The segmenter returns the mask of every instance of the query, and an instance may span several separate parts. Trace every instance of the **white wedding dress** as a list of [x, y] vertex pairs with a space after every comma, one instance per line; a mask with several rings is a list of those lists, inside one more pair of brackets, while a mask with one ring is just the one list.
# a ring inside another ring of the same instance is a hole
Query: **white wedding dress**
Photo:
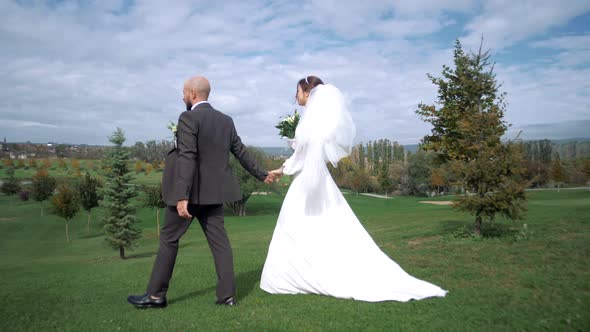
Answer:
[[320, 294], [336, 297], [375, 302], [382, 301], [405, 301], [445, 295], [446, 291], [434, 285], [410, 276], [396, 263], [383, 253], [363, 227], [349, 206], [330, 175], [326, 163], [330, 162], [336, 165], [339, 160], [349, 154], [356, 132], [343, 96], [338, 89], [331, 85], [320, 85], [313, 89], [307, 103], [305, 112], [296, 131], [294, 154], [284, 163], [284, 174], [296, 174], [283, 203], [262, 274], [260, 287], [267, 292], [274, 294]]

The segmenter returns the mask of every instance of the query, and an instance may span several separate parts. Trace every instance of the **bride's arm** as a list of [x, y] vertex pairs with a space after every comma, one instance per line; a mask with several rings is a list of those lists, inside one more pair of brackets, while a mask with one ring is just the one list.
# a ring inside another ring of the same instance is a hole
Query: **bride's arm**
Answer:
[[293, 175], [294, 174], [301, 171], [303, 167], [305, 159], [305, 144], [297, 143], [295, 147], [294, 154], [286, 160], [281, 168], [276, 171], [280, 170], [281, 174]]

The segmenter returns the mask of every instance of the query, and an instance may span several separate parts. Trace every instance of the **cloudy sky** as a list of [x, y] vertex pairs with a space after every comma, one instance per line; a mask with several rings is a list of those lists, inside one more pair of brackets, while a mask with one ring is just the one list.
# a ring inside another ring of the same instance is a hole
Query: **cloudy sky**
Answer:
[[305, 75], [314, 74], [339, 87], [351, 99], [351, 111], [358, 128], [357, 142], [385, 138], [405, 144], [416, 144], [430, 129], [414, 112], [420, 102], [433, 103], [437, 90], [426, 78], [427, 73], [440, 74], [442, 65], [452, 63], [453, 40], [460, 38], [466, 48], [476, 50], [482, 33], [496, 63], [497, 78], [508, 95], [507, 120], [513, 125], [511, 135], [522, 129], [526, 138], [549, 138], [590, 137], [590, 0], [389, 0], [351, 1], [347, 0], [249, 1], [136, 0], [52, 1], [0, 0], [0, 140], [18, 141], [108, 144], [107, 137], [118, 126], [125, 130], [129, 142], [171, 138], [166, 125], [184, 109], [181, 97], [183, 80], [195, 74], [207, 75], [212, 84], [211, 103], [218, 109], [232, 116], [244, 141], [255, 146], [284, 146], [274, 127], [280, 117], [293, 111], [296, 82]]

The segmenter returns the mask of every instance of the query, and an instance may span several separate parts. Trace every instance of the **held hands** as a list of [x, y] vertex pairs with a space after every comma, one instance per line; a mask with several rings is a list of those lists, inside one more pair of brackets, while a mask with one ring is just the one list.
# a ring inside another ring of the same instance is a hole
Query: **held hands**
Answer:
[[267, 184], [270, 184], [274, 182], [278, 182], [283, 175], [283, 167], [279, 168], [281, 169], [277, 169], [269, 172], [265, 180], [263, 181]]
[[191, 215], [190, 214], [188, 210], [188, 200], [179, 200], [177, 203], [177, 211], [180, 217], [191, 220], [193, 216]]

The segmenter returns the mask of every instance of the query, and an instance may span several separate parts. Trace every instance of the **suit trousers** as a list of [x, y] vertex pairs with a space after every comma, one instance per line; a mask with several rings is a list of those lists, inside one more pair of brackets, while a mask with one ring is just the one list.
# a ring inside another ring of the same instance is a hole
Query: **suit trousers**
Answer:
[[[217, 275], [217, 285], [216, 294], [219, 301], [235, 295], [235, 285], [232, 249], [224, 225], [223, 204], [211, 205], [193, 205], [189, 204], [188, 209], [189, 213], [198, 220], [204, 233], [213, 256]], [[160, 237], [160, 245], [147, 289], [149, 295], [160, 297], [165, 296], [168, 290], [178, 251], [180, 238], [188, 229], [192, 221], [179, 216], [175, 206], [168, 206], [165, 215], [165, 223], [161, 230]]]

